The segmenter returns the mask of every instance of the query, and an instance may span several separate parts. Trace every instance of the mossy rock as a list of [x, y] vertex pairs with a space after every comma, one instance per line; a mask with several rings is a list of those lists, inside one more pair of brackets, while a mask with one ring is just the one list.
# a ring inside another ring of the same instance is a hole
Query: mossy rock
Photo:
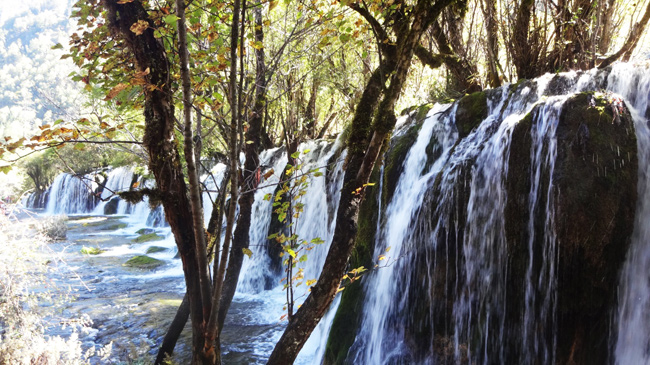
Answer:
[[96, 247], [87, 247], [85, 246], [81, 248], [80, 253], [88, 255], [97, 255], [102, 253], [106, 251]]
[[104, 228], [101, 229], [103, 230], [117, 230], [126, 228], [129, 225], [126, 223], [117, 223], [119, 224], [115, 224], [107, 226]]
[[143, 228], [136, 231], [136, 234], [140, 235], [144, 235], [151, 234], [156, 232], [155, 229], [149, 228]]
[[168, 251], [168, 248], [157, 246], [151, 246], [146, 250], [146, 254], [149, 254], [163, 252]]
[[487, 96], [485, 92], [476, 92], [459, 99], [456, 111], [456, 116], [455, 120], [460, 138], [464, 138], [486, 118], [488, 114]]
[[397, 184], [404, 168], [404, 162], [409, 150], [417, 140], [418, 135], [421, 129], [423, 123], [420, 121], [413, 124], [402, 134], [393, 138], [386, 152], [384, 161], [385, 167], [384, 171], [385, 193], [386, 202], [389, 202], [397, 186]]
[[133, 257], [124, 263], [123, 266], [141, 269], [147, 269], [149, 270], [154, 269], [165, 264], [164, 261], [159, 260], [145, 255], [140, 255]]
[[[608, 347], [604, 346], [612, 334], [610, 309], [616, 306], [618, 277], [631, 241], [637, 196], [637, 146], [633, 120], [627, 108], [618, 99], [611, 100], [597, 93], [581, 93], [570, 97], [562, 106], [556, 128], [556, 160], [552, 176], [547, 164], [542, 169], [540, 192], [533, 218], [534, 237], [532, 245], [536, 250], [533, 266], [537, 271], [541, 266], [542, 249], [546, 244], [544, 240], [548, 184], [552, 177], [555, 199], [554, 217], [557, 251], [557, 340], [556, 363], [601, 363], [608, 358]], [[529, 216], [531, 129], [536, 123], [543, 105], [538, 105], [513, 130], [507, 181], [508, 201], [506, 208], [506, 239], [508, 243], [509, 272], [508, 277], [508, 318], [522, 318], [519, 304], [523, 301], [524, 279], [529, 266]]]
[[132, 240], [132, 242], [137, 243], [142, 243], [147, 242], [156, 241], [164, 239], [164, 237], [159, 235], [155, 233], [150, 233], [148, 234], [140, 235], [140, 236]]
[[[347, 286], [341, 294], [341, 301], [334, 319], [328, 339], [323, 362], [327, 364], [343, 364], [350, 347], [354, 341], [362, 314], [364, 294], [362, 280], [356, 281]], [[374, 250], [375, 236], [377, 232], [377, 225], [379, 184], [366, 187], [365, 195], [360, 207], [355, 245], [350, 258], [350, 268], [372, 267], [372, 259]], [[379, 177], [379, 165], [377, 165], [371, 174], [370, 181], [377, 181]]]

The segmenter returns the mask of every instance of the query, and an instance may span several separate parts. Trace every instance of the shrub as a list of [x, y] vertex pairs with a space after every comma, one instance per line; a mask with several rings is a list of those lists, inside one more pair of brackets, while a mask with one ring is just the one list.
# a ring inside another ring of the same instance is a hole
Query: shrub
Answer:
[[64, 215], [60, 215], [56, 216], [50, 216], [42, 219], [38, 226], [39, 232], [48, 238], [52, 240], [64, 240], [67, 236], [67, 223], [68, 217]]

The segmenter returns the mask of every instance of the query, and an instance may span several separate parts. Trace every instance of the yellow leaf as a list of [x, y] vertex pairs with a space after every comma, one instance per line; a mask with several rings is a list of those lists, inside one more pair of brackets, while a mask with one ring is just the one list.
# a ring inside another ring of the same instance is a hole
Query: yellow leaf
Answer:
[[250, 249], [246, 248], [242, 248], [242, 252], [250, 258], [252, 257], [252, 251]]
[[140, 181], [135, 181], [137, 182], [133, 183], [132, 188], [136, 188], [139, 187], [140, 183]]
[[380, 255], [378, 258], [379, 261], [385, 260], [387, 258], [383, 255]]
[[337, 293], [338, 293], [344, 290], [346, 288], [344, 287], [340, 287], [339, 289], [338, 287]]
[[276, 1], [270, 1], [269, 4], [269, 12], [275, 8], [278, 4], [278, 0], [274, 0]]

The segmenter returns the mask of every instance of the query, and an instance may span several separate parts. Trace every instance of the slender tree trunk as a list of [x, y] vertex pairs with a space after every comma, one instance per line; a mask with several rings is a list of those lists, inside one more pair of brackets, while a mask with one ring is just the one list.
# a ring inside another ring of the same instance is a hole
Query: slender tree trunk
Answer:
[[[244, 146], [245, 159], [241, 185], [242, 193], [239, 199], [239, 214], [233, 240], [233, 247], [231, 252], [222, 295], [219, 314], [219, 331], [223, 328], [225, 318], [233, 299], [239, 278], [244, 256], [243, 250], [249, 248], [249, 235], [255, 191], [259, 183], [260, 165], [258, 153], [261, 147], [261, 136], [262, 126], [266, 104], [266, 89], [267, 83], [264, 47], [255, 50], [256, 69], [255, 86], [255, 99], [252, 114], [245, 136], [246, 142]], [[262, 6], [259, 1], [254, 5], [255, 41], [263, 44], [264, 38], [262, 19]]]
[[154, 365], [162, 365], [165, 359], [173, 354], [174, 349], [178, 339], [180, 336], [190, 315], [190, 304], [188, 294], [186, 293], [169, 328], [166, 333], [156, 358]]
[[536, 59], [535, 52], [529, 41], [529, 25], [535, 0], [522, 0], [517, 10], [515, 23], [512, 32], [512, 41], [510, 47], [510, 52], [512, 56], [512, 61], [515, 66], [518, 78], [532, 78], [536, 76], [537, 63]]
[[231, 184], [229, 205], [227, 219], [225, 236], [221, 254], [214, 283], [211, 312], [206, 328], [205, 342], [203, 352], [204, 356], [217, 364], [221, 363], [219, 332], [219, 322], [220, 300], [224, 285], [224, 281], [232, 237], [233, 228], [235, 221], [235, 214], [238, 196], [238, 145], [239, 115], [237, 75], [237, 63], [239, 32], [239, 28], [241, 5], [240, 0], [234, 0], [233, 7], [231, 30], [231, 50], [230, 54], [231, 62], [229, 81], [231, 108], [231, 119], [229, 143], [230, 147], [229, 151]]
[[487, 44], [486, 44], [488, 63], [488, 82], [490, 86], [495, 88], [500, 86], [501, 82], [499, 78], [498, 65], [498, 23], [496, 17], [496, 0], [481, 0], [482, 10], [484, 15], [487, 38]]
[[[211, 283], [208, 269], [207, 250], [205, 240], [200, 184], [195, 159], [194, 145], [192, 127], [192, 97], [187, 44], [187, 33], [185, 24], [185, 9], [184, 0], [176, 0], [179, 58], [183, 98], [184, 138], [184, 153], [187, 166], [187, 171], [189, 183], [190, 203], [193, 219], [192, 226], [195, 238], [195, 254], [197, 259], [203, 315], [204, 319], [209, 318], [211, 303]], [[197, 364], [199, 359], [194, 360]]]

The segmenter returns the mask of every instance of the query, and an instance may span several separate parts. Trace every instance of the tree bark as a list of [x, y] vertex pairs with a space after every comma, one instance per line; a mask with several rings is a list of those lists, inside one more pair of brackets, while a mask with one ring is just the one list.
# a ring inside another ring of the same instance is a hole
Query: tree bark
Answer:
[[205, 342], [202, 354], [216, 364], [220, 364], [221, 360], [219, 334], [220, 332], [219, 325], [220, 301], [223, 290], [228, 256], [232, 239], [233, 228], [235, 221], [235, 214], [238, 196], [238, 140], [237, 135], [239, 128], [240, 115], [239, 114], [237, 72], [237, 61], [241, 4], [240, 0], [234, 0], [232, 17], [230, 51], [231, 65], [230, 69], [229, 82], [231, 109], [231, 121], [229, 142], [230, 176], [231, 189], [225, 236], [218, 268], [213, 269], [217, 272], [214, 282], [211, 313], [206, 328]]
[[203, 314], [204, 318], [209, 318], [211, 303], [211, 283], [208, 271], [207, 251], [204, 230], [203, 213], [199, 178], [196, 165], [192, 127], [192, 96], [189, 66], [189, 54], [187, 46], [187, 37], [184, 0], [176, 0], [179, 57], [183, 99], [184, 137], [184, 154], [187, 166], [187, 171], [189, 183], [190, 203], [192, 214], [192, 226], [195, 238], [195, 252], [198, 265], [198, 270]]

